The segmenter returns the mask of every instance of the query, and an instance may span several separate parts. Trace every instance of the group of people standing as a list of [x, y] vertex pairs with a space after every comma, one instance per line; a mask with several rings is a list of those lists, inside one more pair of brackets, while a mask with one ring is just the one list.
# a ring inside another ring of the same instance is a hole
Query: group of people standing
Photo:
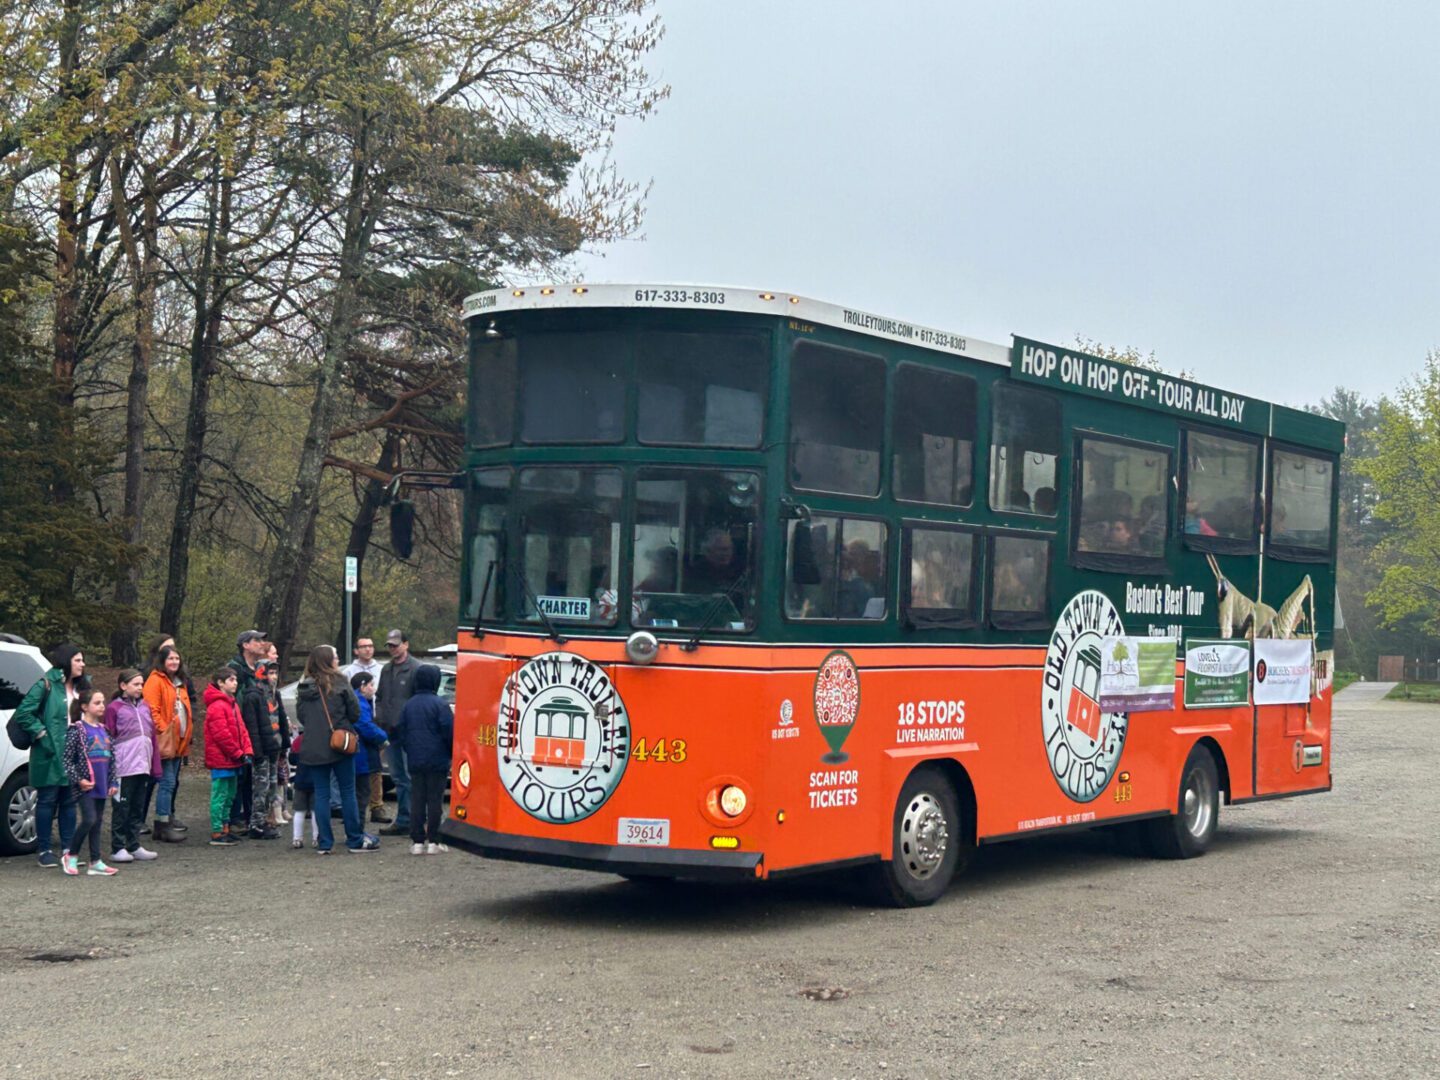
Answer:
[[[373, 640], [360, 638], [355, 662], [342, 669], [333, 645], [312, 648], [297, 690], [294, 724], [279, 693], [279, 657], [264, 631], [247, 630], [237, 637], [237, 656], [210, 677], [202, 693], [204, 761], [210, 775], [209, 844], [228, 848], [248, 839], [277, 839], [279, 825], [292, 824], [292, 848], [303, 848], [303, 824], [309, 819], [316, 852], [333, 851], [332, 806], [343, 818], [346, 848], [358, 854], [378, 850], [379, 838], [363, 829], [365, 811], [390, 834], [410, 834], [412, 854], [440, 854], [440, 804], [449, 763], [454, 714], [438, 694], [441, 671], [410, 656], [406, 634], [394, 629], [386, 638], [392, 661], [383, 667], [374, 661]], [[63, 644], [50, 654], [52, 666], [19, 703], [13, 718], [29, 740], [31, 785], [36, 789], [37, 861], [71, 875], [111, 876], [117, 864], [154, 861], [159, 855], [141, 843], [146, 834], [163, 843], [184, 843], [190, 828], [175, 814], [176, 798], [197, 725], [197, 692], [171, 636], [157, 639], [145, 671], [126, 669], [111, 699], [89, 684], [81, 649]], [[394, 823], [383, 812], [382, 755], [387, 757], [398, 797]], [[108, 861], [102, 850], [104, 809], [113, 800]], [[152, 794], [155, 798], [154, 829], [145, 826]], [[294, 788], [294, 815], [287, 813], [287, 790]], [[61, 847], [57, 858], [52, 843], [57, 826]], [[412, 787], [418, 807], [411, 821]]]

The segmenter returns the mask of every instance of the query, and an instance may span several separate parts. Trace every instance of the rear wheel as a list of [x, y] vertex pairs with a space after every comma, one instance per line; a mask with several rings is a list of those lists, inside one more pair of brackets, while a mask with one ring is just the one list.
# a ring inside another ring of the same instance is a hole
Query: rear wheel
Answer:
[[37, 794], [35, 789], [28, 784], [28, 769], [22, 768], [14, 773], [0, 789], [0, 853], [9, 854], [29, 853], [35, 849], [36, 835], [35, 817]]
[[892, 857], [874, 869], [874, 891], [881, 902], [899, 907], [930, 905], [944, 893], [955, 875], [968, 859], [968, 845], [954, 787], [940, 770], [926, 766], [913, 771], [902, 787], [894, 813]]
[[1212, 841], [1218, 825], [1219, 807], [1219, 788], [1218, 771], [1212, 752], [1203, 746], [1197, 746], [1190, 753], [1182, 773], [1175, 814], [1143, 822], [1145, 840], [1151, 853], [1159, 858], [1180, 859], [1193, 858], [1205, 853]]

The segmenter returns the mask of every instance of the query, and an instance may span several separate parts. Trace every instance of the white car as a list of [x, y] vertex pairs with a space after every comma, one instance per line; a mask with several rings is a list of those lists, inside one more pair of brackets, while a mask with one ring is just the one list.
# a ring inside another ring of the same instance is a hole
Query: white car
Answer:
[[[20, 854], [34, 852], [36, 844], [35, 812], [37, 792], [29, 784], [28, 765], [29, 751], [15, 748], [7, 737], [0, 737], [0, 854]], [[4, 634], [0, 640], [0, 724], [7, 724], [15, 708], [36, 682], [51, 667], [40, 650], [16, 638]]]

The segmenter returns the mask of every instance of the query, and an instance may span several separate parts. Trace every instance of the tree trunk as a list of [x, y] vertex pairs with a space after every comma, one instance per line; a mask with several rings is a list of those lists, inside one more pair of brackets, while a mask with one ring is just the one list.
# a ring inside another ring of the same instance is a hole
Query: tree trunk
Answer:
[[[359, 569], [357, 588], [351, 600], [351, 641], [340, 640], [344, 633], [343, 602], [342, 598], [340, 633], [337, 637], [338, 647], [343, 655], [346, 649], [353, 647], [355, 637], [362, 636], [364, 577], [364, 563], [378, 512], [383, 503], [387, 484], [376, 477], [371, 477], [366, 482], [351, 529], [345, 556], [356, 558]], [[388, 431], [375, 467], [381, 473], [390, 474], [395, 471], [400, 449], [400, 436], [395, 431]]]
[[356, 148], [346, 206], [339, 268], [325, 338], [325, 348], [315, 380], [315, 395], [278, 546], [257, 604], [256, 626], [265, 628], [284, 656], [294, 641], [308, 560], [306, 546], [286, 542], [288, 537], [305, 536], [311, 549], [325, 462], [338, 408], [342, 369], [353, 337], [358, 305], [358, 288], [369, 252], [374, 227], [383, 203], [383, 194], [369, 192], [366, 174], [368, 164], [362, 141]]
[[[148, 381], [154, 342], [154, 313], [157, 269], [157, 207], [148, 170], [144, 174], [141, 199], [140, 238], [135, 237], [119, 159], [112, 156], [108, 162], [117, 224], [131, 274], [134, 309], [134, 329], [126, 406], [123, 509], [127, 543], [138, 548], [143, 542], [144, 498], [144, 435], [148, 396]], [[115, 666], [134, 666], [140, 661], [138, 612], [140, 568], [138, 560], [127, 567], [115, 590], [115, 607], [132, 615], [111, 634], [111, 663]]]
[[222, 310], [221, 285], [225, 271], [223, 253], [224, 236], [228, 235], [230, 213], [231, 179], [221, 176], [221, 165], [218, 153], [212, 166], [208, 217], [199, 279], [196, 284], [196, 314], [191, 346], [191, 391], [180, 467], [179, 484], [169, 546], [170, 558], [160, 624], [162, 632], [176, 632], [186, 596], [190, 543], [208, 423], [208, 403], [216, 362]]
[[[72, 142], [62, 155], [59, 166], [57, 201], [54, 319], [53, 336], [53, 378], [56, 398], [60, 406], [60, 428], [55, 437], [67, 444], [73, 439], [74, 378], [78, 360], [79, 280], [77, 272], [79, 223], [76, 204], [77, 179], [77, 152]], [[69, 93], [75, 80], [80, 23], [79, 0], [65, 0], [59, 32], [59, 82], [62, 92]], [[57, 478], [52, 495], [57, 504], [67, 502], [73, 497], [70, 482]]]

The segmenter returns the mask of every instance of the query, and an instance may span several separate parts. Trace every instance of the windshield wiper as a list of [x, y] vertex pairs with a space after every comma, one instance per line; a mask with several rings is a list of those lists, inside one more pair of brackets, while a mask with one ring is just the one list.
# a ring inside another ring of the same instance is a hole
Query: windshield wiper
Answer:
[[484, 639], [485, 633], [481, 625], [484, 615], [485, 605], [492, 582], [498, 559], [491, 559], [487, 567], [485, 581], [477, 608], [476, 620], [472, 632], [477, 639]]
[[565, 640], [559, 633], [540, 604], [538, 598], [529, 584], [523, 561], [519, 568], [519, 579], [525, 594], [534, 607], [535, 611], [550, 637], [558, 644], [564, 645]]
[[680, 647], [686, 652], [692, 652], [698, 649], [701, 636], [709, 629], [721, 609], [735, 591], [748, 581], [750, 570], [747, 566], [724, 591], [717, 594], [709, 607], [704, 613], [700, 622], [692, 637]]

